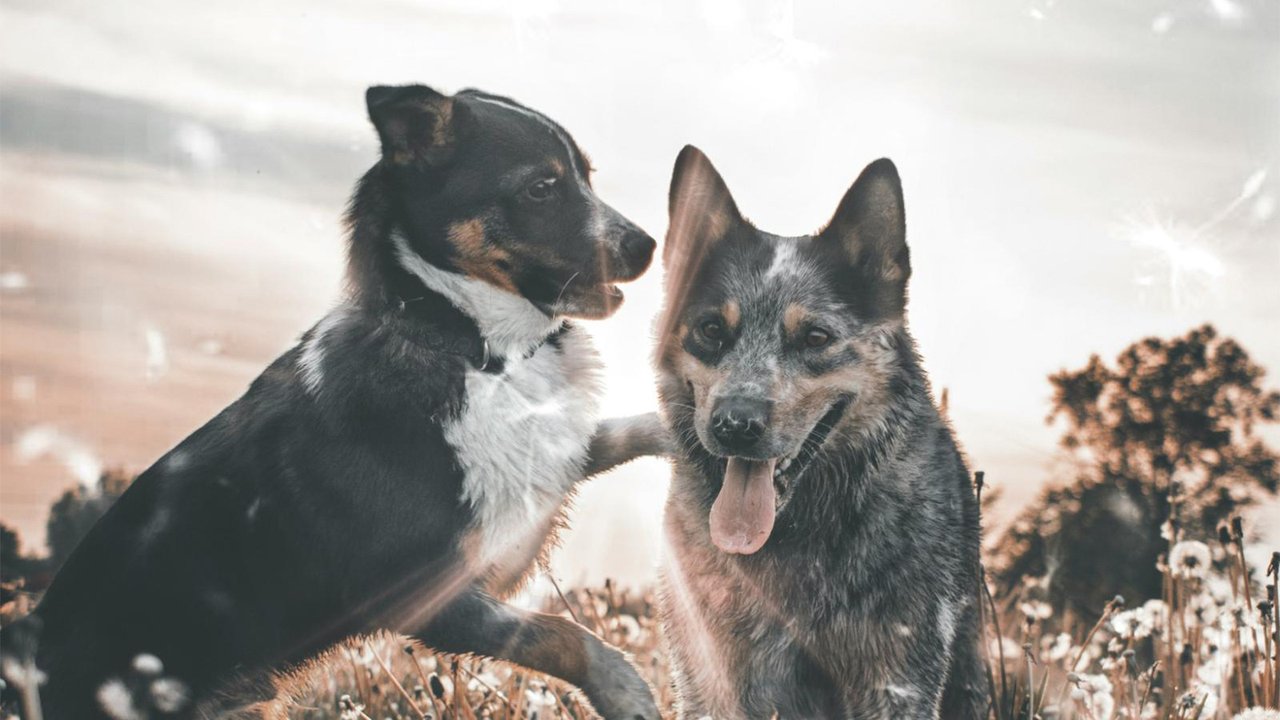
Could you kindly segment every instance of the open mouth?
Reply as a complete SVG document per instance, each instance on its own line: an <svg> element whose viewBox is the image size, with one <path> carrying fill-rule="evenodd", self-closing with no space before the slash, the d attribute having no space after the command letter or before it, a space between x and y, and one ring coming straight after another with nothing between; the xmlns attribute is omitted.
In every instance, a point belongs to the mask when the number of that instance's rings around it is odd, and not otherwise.
<svg viewBox="0 0 1280 720"><path fill-rule="evenodd" d="M728 457L723 483L710 512L711 541L724 553L753 554L763 546L771 534L780 502L788 497L796 481L814 460L826 439L842 416L849 401L842 398L834 403L816 424L794 454L786 457L756 460L739 457Z"/></svg>
<svg viewBox="0 0 1280 720"><path fill-rule="evenodd" d="M549 315L561 315L586 319L602 319L612 314L625 300L624 292L617 284L608 282L586 285L576 282L572 277L559 291L554 301L547 303L535 303Z"/></svg>
<svg viewBox="0 0 1280 720"><path fill-rule="evenodd" d="M579 292L572 298L566 298L569 305L576 306L576 314L589 318L598 318L607 317L623 303L625 296L622 290L617 284L607 283L602 283Z"/></svg>

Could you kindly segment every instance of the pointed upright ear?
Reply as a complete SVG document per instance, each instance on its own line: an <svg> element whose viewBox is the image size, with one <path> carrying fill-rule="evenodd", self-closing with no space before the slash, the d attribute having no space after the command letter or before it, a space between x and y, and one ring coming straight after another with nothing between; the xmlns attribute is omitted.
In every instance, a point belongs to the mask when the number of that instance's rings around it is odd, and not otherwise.
<svg viewBox="0 0 1280 720"><path fill-rule="evenodd" d="M896 167L890 160L882 158L868 165L843 197L832 220L819 235L820 240L838 248L853 271L858 291L871 301L875 309L886 314L901 314L905 307L907 282L911 272L906 236L904 203L901 183Z"/></svg>
<svg viewBox="0 0 1280 720"><path fill-rule="evenodd" d="M396 165L420 164L433 167L445 164L454 155L461 106L456 106L453 98L421 85L401 86L372 86L366 92L366 100L369 116L379 135L384 159Z"/></svg>
<svg viewBox="0 0 1280 720"><path fill-rule="evenodd" d="M704 153L692 145L686 145L678 155L673 172L669 194L669 227L663 250L663 263L669 270L677 259L686 266L696 265L709 249L725 237L733 227L743 221L725 182Z"/></svg>

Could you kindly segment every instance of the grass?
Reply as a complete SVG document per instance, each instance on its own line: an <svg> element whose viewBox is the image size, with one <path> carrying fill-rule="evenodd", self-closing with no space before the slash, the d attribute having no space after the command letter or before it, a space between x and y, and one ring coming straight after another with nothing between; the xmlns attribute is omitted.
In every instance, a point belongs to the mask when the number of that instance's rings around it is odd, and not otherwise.
<svg viewBox="0 0 1280 720"><path fill-rule="evenodd" d="M593 718L581 694L563 682L504 663L473 657L440 655L390 635L349 642L303 679L291 702L290 718L313 720L340 718L344 720L420 720L427 718L450 720L537 718ZM626 650L645 678L655 688L660 707L672 713L674 698L669 687L667 664L662 650L655 598L651 591L637 592L606 582L603 587L571 589L555 596L552 609L577 620L614 645Z"/></svg>
<svg viewBox="0 0 1280 720"><path fill-rule="evenodd" d="M1214 543L1171 539L1168 560L1160 565L1165 578L1163 597L1137 601L1114 598L1092 625L1076 636L1062 628L1047 603L995 597L986 592L986 645L991 660L992 720L1076 719L1081 720L1280 720L1280 694L1275 633L1280 617L1275 598L1280 552L1272 556L1260 587L1251 580L1244 552L1243 529L1238 521ZM490 660L441 656L401 644L396 638L383 637L349 646L310 679L310 686L296 696L291 718L397 720L496 718L591 718L577 692L560 682ZM572 617L631 654L646 679L655 687L661 708L672 713L673 701L652 591L624 591L607 582L602 588L579 588L556 597L548 610Z"/></svg>
<svg viewBox="0 0 1280 720"><path fill-rule="evenodd" d="M1160 567L1164 578L1163 597L1139 600L1115 597L1089 627L1075 633L1033 592L994 598L984 584L984 643L990 664L991 720L1230 720L1280 720L1276 629L1280 622L1275 592L1280 575L1280 553L1273 553L1259 584L1246 563L1242 524L1237 520L1211 543L1173 537ZM489 659L440 655L390 635L350 641L290 683L287 716L304 720L493 720L584 718L593 716L578 692L560 681ZM653 590L627 590L607 581L602 587L556 591L545 610L569 616L628 653L656 692L660 707L673 716L674 703ZM25 611L26 597L3 609L6 620ZM1028 578L1025 586L1033 591L1040 579Z"/></svg>

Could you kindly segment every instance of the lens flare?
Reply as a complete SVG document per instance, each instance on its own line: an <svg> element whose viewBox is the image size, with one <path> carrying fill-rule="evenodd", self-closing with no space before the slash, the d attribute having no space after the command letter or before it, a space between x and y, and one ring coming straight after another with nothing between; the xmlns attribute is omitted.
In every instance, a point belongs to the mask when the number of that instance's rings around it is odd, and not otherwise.
<svg viewBox="0 0 1280 720"><path fill-rule="evenodd" d="M1227 272L1225 264L1213 249L1190 228L1165 219L1153 218L1147 220L1131 222L1123 234L1134 247L1150 252L1149 263L1162 270L1173 307L1180 309L1186 307L1201 293L1211 288L1213 282L1225 276ZM1155 285L1155 274L1145 274L1137 279L1143 285Z"/></svg>

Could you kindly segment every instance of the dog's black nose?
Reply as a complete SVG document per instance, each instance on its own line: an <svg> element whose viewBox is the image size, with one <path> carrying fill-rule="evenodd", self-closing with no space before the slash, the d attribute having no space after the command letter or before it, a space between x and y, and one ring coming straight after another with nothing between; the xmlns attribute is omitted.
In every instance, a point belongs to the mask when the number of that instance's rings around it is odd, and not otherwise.
<svg viewBox="0 0 1280 720"><path fill-rule="evenodd" d="M647 267L651 260L656 247L656 241L641 229L629 229L623 238L621 244L622 253L627 263L634 270L642 270Z"/></svg>
<svg viewBox="0 0 1280 720"><path fill-rule="evenodd" d="M766 430L770 408L770 404L767 400L742 397L728 397L717 402L711 415L712 433L716 440L729 452L747 452L760 440Z"/></svg>

